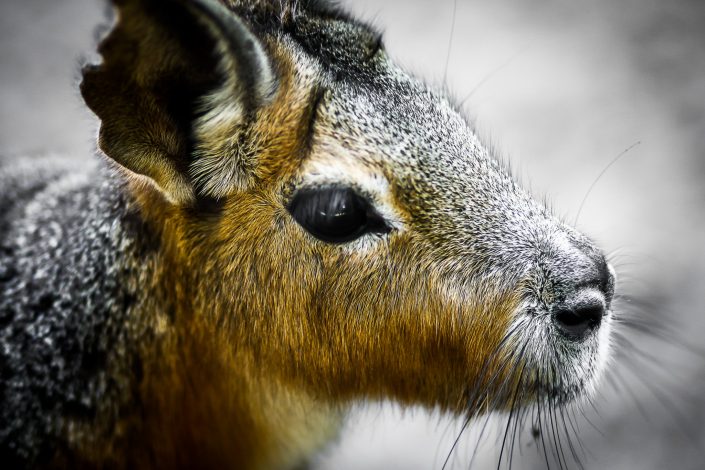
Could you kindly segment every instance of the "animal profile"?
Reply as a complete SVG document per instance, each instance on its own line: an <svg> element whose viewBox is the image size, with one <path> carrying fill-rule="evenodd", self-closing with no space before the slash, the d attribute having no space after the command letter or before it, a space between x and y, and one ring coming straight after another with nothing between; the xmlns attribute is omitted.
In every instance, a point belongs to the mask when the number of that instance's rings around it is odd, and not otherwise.
<svg viewBox="0 0 705 470"><path fill-rule="evenodd" d="M594 391L610 353L614 273L595 243L551 214L516 183L447 96L408 74L388 56L378 31L324 1L206 0L112 0L117 19L98 47L102 61L85 67L80 89L86 104L100 118L99 155L92 166L79 168L69 160L7 163L0 171L0 456L12 467L55 467L300 469L335 438L350 406L361 401L385 399L437 409L469 419L495 410L517 414L533 405L544 415Z"/></svg>

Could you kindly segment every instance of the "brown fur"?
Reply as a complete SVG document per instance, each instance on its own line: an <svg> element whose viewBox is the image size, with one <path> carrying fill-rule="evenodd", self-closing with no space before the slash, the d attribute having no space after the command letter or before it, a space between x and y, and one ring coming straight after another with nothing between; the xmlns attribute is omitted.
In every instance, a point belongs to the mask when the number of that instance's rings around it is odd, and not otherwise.
<svg viewBox="0 0 705 470"><path fill-rule="evenodd" d="M516 345L502 343L521 301L521 289L489 278L451 289L459 270L445 262L453 256L433 239L412 231L391 232L388 239L368 251L347 252L334 245L310 244L310 238L290 217L284 206L305 160L320 157L311 146L310 127L317 97L330 77L296 47L272 34L261 40L277 76L276 94L243 122L240 116L189 129L168 107L170 93L213 84L212 76L198 71L213 65L185 46L177 32L160 25L147 1L120 1L118 24L99 48L105 63L86 71L82 90L88 104L102 120L100 147L129 179L130 196L159 240L159 251L146 269L151 298L131 315L150 326L149 338L141 344L142 376L138 392L139 414L127 414L109 440L78 433L74 444L83 462L62 455L57 461L71 465L99 465L106 461L121 467L168 467L285 468L300 464L334 435L344 410L355 400L392 398L406 405L420 404L462 414L512 407L515 401L496 383L518 383L520 360L508 366L503 360ZM198 211L198 202L204 199L188 174L189 149L201 156L238 155L249 184L221 201L216 218ZM391 190L397 212L410 221L414 208L403 206L404 196L392 180ZM347 147L348 153L366 162L364 153ZM187 130L196 133L191 150ZM381 164L381 173L392 172Z"/></svg>
<svg viewBox="0 0 705 470"><path fill-rule="evenodd" d="M124 442L96 452L96 463L104 460L106 451L118 462L147 467L200 466L271 468L302 459L333 435L343 409L354 399L392 397L406 404L421 404L466 413L470 384L476 386L495 369L483 370L485 360L497 349L517 302L509 292L474 303L470 293L449 308L447 294L436 280L433 259L419 260L423 242L402 234L390 239L392 259L360 255L346 262L334 248L321 253L300 252L302 234L287 221L281 205L281 181L291 181L306 151L306 127L315 86L299 75L284 50L275 54L281 78L279 92L271 105L259 111L253 131L261 149L256 182L251 189L229 199L218 224L194 218L190 209L175 205L154 186L133 174L132 193L142 207L142 217L161 232L162 256L154 285L169 286L162 294L174 312L141 312L168 318L154 321L162 326L158 341L144 346L146 380L140 389L143 414L122 424ZM312 428L321 437L286 448L302 428ZM226 125L209 136L217 153L232 131ZM385 291L414 292L418 295L388 299L379 294ZM118 449L134 448L126 462ZM352 310L335 309L335 305L353 305ZM500 292L499 286L486 286L489 292ZM417 265L427 265L427 271L418 272Z"/></svg>

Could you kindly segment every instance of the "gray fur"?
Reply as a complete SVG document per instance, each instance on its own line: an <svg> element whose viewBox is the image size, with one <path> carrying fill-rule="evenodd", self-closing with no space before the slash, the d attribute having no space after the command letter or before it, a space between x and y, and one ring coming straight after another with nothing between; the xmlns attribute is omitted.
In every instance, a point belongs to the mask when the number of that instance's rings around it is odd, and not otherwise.
<svg viewBox="0 0 705 470"><path fill-rule="evenodd" d="M129 399L131 391L117 376L132 373L133 359L125 344L128 334L126 316L140 295L135 285L125 281L138 277L126 267L126 260L144 253L135 237L141 230L130 217L130 209L119 183L108 172L93 165L78 171L74 162L60 162L51 159L42 161L12 162L13 168L0 170L0 227L0 375L0 459L6 464L40 462L51 457L56 448L66 444L67 423L90 423L103 413L118 415L121 403ZM93 429L96 434L105 430Z"/></svg>

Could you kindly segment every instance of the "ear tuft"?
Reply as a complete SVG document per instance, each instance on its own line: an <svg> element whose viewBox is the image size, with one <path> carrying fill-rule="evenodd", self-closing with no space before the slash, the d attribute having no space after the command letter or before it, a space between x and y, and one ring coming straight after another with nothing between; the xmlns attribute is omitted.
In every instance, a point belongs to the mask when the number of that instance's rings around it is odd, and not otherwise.
<svg viewBox="0 0 705 470"><path fill-rule="evenodd" d="M224 58L219 64L221 75L226 78L223 86L215 89L201 100L200 106L201 116L195 121L193 130L196 142L195 156L190 166L190 173L200 192L216 199L222 198L235 191L244 190L254 174L256 162L247 137L247 123L252 120L256 111L270 103L276 91L276 79L268 57L261 42L249 31L240 18L232 14L221 4L214 0L205 0L189 5L195 10L199 11L214 35L224 35L223 40L218 42L219 55ZM231 100L231 96L239 96L239 100Z"/></svg>

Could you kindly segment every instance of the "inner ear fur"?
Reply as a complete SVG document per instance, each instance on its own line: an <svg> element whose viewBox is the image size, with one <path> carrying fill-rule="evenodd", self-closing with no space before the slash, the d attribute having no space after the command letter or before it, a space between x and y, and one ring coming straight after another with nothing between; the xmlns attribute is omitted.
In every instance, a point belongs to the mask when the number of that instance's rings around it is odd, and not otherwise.
<svg viewBox="0 0 705 470"><path fill-rule="evenodd" d="M231 146L227 154L212 155L201 140L215 137L210 129L227 121L234 141L240 142L246 126L260 107L266 105L273 95L276 84L272 68L264 46L239 17L216 0L112 0L117 12L117 23L97 48L103 59L101 64L84 67L81 92L87 104L101 120L99 145L105 154L127 169L152 179L171 201L178 203L192 202L200 195L219 198L233 190L245 186L255 166L250 152L239 152L238 146Z"/></svg>

